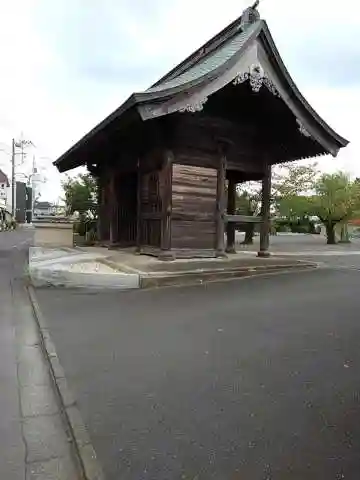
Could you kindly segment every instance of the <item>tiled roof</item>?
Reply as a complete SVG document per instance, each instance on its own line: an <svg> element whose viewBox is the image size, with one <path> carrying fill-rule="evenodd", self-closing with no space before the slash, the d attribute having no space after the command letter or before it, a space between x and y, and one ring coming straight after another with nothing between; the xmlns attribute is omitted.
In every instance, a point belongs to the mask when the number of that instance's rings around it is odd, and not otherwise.
<svg viewBox="0 0 360 480"><path fill-rule="evenodd" d="M157 92L182 85L202 77L218 68L226 62L241 49L244 44L251 36L258 27L260 22L256 22L244 31L239 31L232 39L225 42L221 46L210 53L193 66L183 73L168 81L164 81L157 85L146 90L146 93Z"/></svg>

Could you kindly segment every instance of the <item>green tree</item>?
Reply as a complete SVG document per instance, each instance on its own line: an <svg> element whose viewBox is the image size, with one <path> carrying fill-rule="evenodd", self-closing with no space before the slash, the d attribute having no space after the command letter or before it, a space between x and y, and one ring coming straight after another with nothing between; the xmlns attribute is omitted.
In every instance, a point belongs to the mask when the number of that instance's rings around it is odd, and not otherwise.
<svg viewBox="0 0 360 480"><path fill-rule="evenodd" d="M280 217L285 218L291 222L300 219L306 218L310 216L312 211L311 197L304 195L289 195L277 199L276 206L277 213Z"/></svg>
<svg viewBox="0 0 360 480"><path fill-rule="evenodd" d="M92 175L88 174L81 174L73 178L67 176L66 180L62 182L62 187L64 191L67 214L72 214L77 211L83 218L89 210L95 217L97 210L97 184L95 179Z"/></svg>
<svg viewBox="0 0 360 480"><path fill-rule="evenodd" d="M315 162L304 165L305 164L290 163L276 166L273 170L272 187L274 200L289 198L306 195L314 189L314 186L319 175L318 164Z"/></svg>
<svg viewBox="0 0 360 480"><path fill-rule="evenodd" d="M274 166L272 170L272 190L271 207L273 212L278 215L292 219L307 216L309 209L309 202L306 195L313 190L316 179L318 175L317 163L311 163L306 165L293 163ZM252 216L256 216L260 215L261 205L261 182L247 182L240 186L237 199L237 210L238 214ZM245 229L245 244L252 244L255 227L255 224L246 224Z"/></svg>
<svg viewBox="0 0 360 480"><path fill-rule="evenodd" d="M340 172L333 174L325 174L320 177L315 184L315 194L311 199L313 215L317 215L326 228L327 244L336 244L335 226L340 223L345 227L343 231L346 231L347 222L360 210L360 186L359 182L351 180L348 174Z"/></svg>
<svg viewBox="0 0 360 480"><path fill-rule="evenodd" d="M310 218L312 214L311 195L314 191L314 186L319 174L317 163L303 164L291 163L278 166L274 172L273 185L273 209L276 216L281 218L281 224L285 221L288 226L305 229L304 231L311 231L311 223Z"/></svg>
<svg viewBox="0 0 360 480"><path fill-rule="evenodd" d="M249 190L243 190L237 193L236 206L236 210L239 215L253 216L257 216L260 214L261 202L261 190L255 188L253 191ZM249 245L253 243L253 239L255 231L255 223L244 223L245 234L245 238L243 244Z"/></svg>

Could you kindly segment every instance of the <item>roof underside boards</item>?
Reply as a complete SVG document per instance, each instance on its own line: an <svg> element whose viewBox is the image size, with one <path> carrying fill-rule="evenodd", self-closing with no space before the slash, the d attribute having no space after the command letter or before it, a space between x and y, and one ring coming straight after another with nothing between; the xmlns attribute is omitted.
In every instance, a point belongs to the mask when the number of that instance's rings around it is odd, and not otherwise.
<svg viewBox="0 0 360 480"><path fill-rule="evenodd" d="M167 97L174 103L173 97L194 90L195 97L202 84L208 84L205 88L206 94L205 98L224 86L221 82L213 82L218 85L211 89L209 83L222 75L225 76L237 61L241 64L241 59L246 53L249 46L254 44L263 46L259 49L266 53L261 60L267 64L266 76L271 69L274 73L271 78L281 97L307 130L323 145L328 153L336 156L340 148L346 146L348 142L334 131L312 108L299 91L287 70L277 50L269 30L265 21L261 20L250 27L243 33L234 36L232 40L227 41L221 48L218 55L213 53L182 74L170 81L159 84L156 88L145 91L143 99L149 106L156 98L146 101L145 94L156 93L162 96L163 100ZM157 101L153 110L145 105L139 109L143 120L174 112L178 107L171 108L166 104L164 109ZM227 82L231 82L241 70L234 70L232 76L228 77ZM260 64L259 58L254 58L253 61ZM249 64L244 71L249 71ZM212 65L212 71L208 68Z"/></svg>
<svg viewBox="0 0 360 480"><path fill-rule="evenodd" d="M317 141L322 144L327 152L335 156L339 149L347 145L348 141L341 137L329 127L312 108L298 90L282 61L265 21L260 20L249 26L244 30L240 30L240 18L207 43L205 47L191 56L152 87L141 93L134 94L120 107L84 137L67 152L54 162L61 172L84 164L83 157L81 152L86 145L96 140L103 130L130 110L137 111L141 115L133 117L144 120L174 112L171 108L162 109L160 105L176 104L177 111L181 109L177 101L185 96L188 102L203 89L210 95L224 86L224 81L230 83L240 72L234 70L234 65L241 64L241 59L252 45L256 46L260 45L260 60L266 74L270 76L281 97L294 114ZM216 88L212 91L211 83Z"/></svg>

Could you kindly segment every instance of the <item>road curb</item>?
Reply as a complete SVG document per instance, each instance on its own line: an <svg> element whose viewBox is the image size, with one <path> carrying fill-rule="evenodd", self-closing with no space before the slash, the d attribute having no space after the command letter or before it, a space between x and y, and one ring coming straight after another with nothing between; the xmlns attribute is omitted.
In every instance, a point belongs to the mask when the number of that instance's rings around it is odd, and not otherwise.
<svg viewBox="0 0 360 480"><path fill-rule="evenodd" d="M130 267L128 273L138 274L139 278L139 288L144 289L160 287L190 285L196 285L205 283L270 274L277 273L314 269L318 267L318 262L303 260L292 260L292 263L282 263L280 258L276 264L243 266L224 266L220 268L208 268L175 272L167 271L149 272L149 273L136 269ZM103 259L102 262L114 269L120 266L109 259ZM125 266L124 270L129 267Z"/></svg>
<svg viewBox="0 0 360 480"><path fill-rule="evenodd" d="M120 291L139 288L139 275L123 273L91 273L73 272L61 269L43 267L37 268L30 265L29 269L32 285L36 287L53 287L76 288L112 289Z"/></svg>
<svg viewBox="0 0 360 480"><path fill-rule="evenodd" d="M33 287L30 284L27 288L35 319L39 330L41 346L49 365L51 375L62 413L68 428L74 448L74 452L79 462L83 480L106 480L101 466L97 458L96 454L80 412L78 408L76 399L68 385L65 376L64 371L61 365L45 319L42 313Z"/></svg>
<svg viewBox="0 0 360 480"><path fill-rule="evenodd" d="M166 273L155 275L140 275L140 288L143 289L166 286L177 286L194 285L212 282L227 280L273 274L316 269L319 265L314 262L304 262L300 261L292 264L282 264L242 267L222 269L214 269L207 271L189 271L178 273Z"/></svg>

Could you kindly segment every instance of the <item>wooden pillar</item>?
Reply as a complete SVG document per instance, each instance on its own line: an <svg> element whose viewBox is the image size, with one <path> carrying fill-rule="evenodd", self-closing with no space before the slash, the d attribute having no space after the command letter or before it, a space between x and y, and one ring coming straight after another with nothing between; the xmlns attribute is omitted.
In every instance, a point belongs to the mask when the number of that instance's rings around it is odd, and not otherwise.
<svg viewBox="0 0 360 480"><path fill-rule="evenodd" d="M104 239L108 244L110 241L110 225L111 219L110 200L111 196L110 189L110 180L106 175L103 180L103 200L104 198L103 215L102 226L104 230Z"/></svg>
<svg viewBox="0 0 360 480"><path fill-rule="evenodd" d="M224 217L225 205L225 192L226 170L226 155L222 150L221 152L217 176L217 189L216 212L216 255L219 257L226 257L225 250L225 243L224 239L225 231Z"/></svg>
<svg viewBox="0 0 360 480"><path fill-rule="evenodd" d="M270 214L271 192L271 165L265 165L265 171L264 176L262 180L262 197L261 212L262 222L260 226L260 249L258 253L259 257L270 257L269 248L270 225Z"/></svg>
<svg viewBox="0 0 360 480"><path fill-rule="evenodd" d="M236 210L236 183L233 178L230 178L228 183L227 200L227 211L228 215L234 215ZM228 221L226 229L227 235L227 239L226 252L232 254L236 253L235 244L235 223Z"/></svg>
<svg viewBox="0 0 360 480"><path fill-rule="evenodd" d="M104 215L104 189L102 173L101 172L97 178L97 240L101 242L102 241L104 240L104 220L105 222Z"/></svg>
<svg viewBox="0 0 360 480"><path fill-rule="evenodd" d="M102 211L102 215L103 217L101 221L102 229L104 231L104 235L103 240L107 242L109 242L110 236L110 228L109 195L109 184L106 178L107 177L104 177L102 183L103 183L102 190L103 206Z"/></svg>
<svg viewBox="0 0 360 480"><path fill-rule="evenodd" d="M103 218L103 188L102 184L101 177L98 177L97 180L97 240L102 242L103 238L102 226Z"/></svg>
<svg viewBox="0 0 360 480"><path fill-rule="evenodd" d="M116 185L116 175L113 173L110 177L110 196L109 200L110 214L110 245L114 245L116 243L118 234L117 229L117 223L118 225L117 216L118 210L117 206Z"/></svg>
<svg viewBox="0 0 360 480"><path fill-rule="evenodd" d="M142 159L138 158L137 167L137 206L136 229L136 251L137 253L141 253L141 245L142 219L141 202L142 196L141 191L142 183L141 160Z"/></svg>
<svg viewBox="0 0 360 480"><path fill-rule="evenodd" d="M161 174L163 177L163 188L162 211L161 234L161 253L159 258L163 260L173 260L174 258L171 252L171 226L172 204L172 168L174 156L172 151L167 150L164 155L164 162Z"/></svg>

